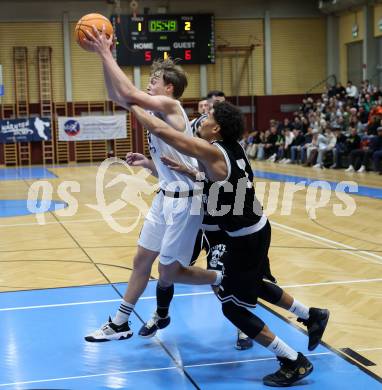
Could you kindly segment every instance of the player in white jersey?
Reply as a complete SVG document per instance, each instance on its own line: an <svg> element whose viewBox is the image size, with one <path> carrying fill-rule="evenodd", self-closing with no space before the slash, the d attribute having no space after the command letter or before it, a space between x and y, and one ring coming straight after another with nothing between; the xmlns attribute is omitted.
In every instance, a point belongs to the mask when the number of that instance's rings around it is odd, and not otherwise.
<svg viewBox="0 0 382 390"><path fill-rule="evenodd" d="M100 328L85 337L88 342L97 342L126 339L133 336L128 321L136 303L148 283L152 265L158 254L160 261L159 270L160 276L158 287L167 295L173 295L173 282L192 284L220 284L222 277L221 272L205 270L201 268L188 266L193 252L194 242L203 218L201 210L192 210L194 194L192 181L184 175L172 171L160 161L160 155L163 153L190 167L197 167L196 160L180 153L155 136L149 134L151 161L139 153L128 153L126 161L131 165L150 169L154 175L158 177L161 189L155 197L150 210L145 220L139 239L137 252L134 258L134 268L124 297L116 315ZM187 116L178 100L187 86L187 79L182 69L170 60L154 62L147 92L139 91L119 67L111 53L113 38L108 39L104 32L100 33L93 27L93 35L88 33L88 43L100 57L103 65L105 81L110 98L121 106L126 107L130 104L136 104L150 111L176 130L192 138L192 133Z"/></svg>

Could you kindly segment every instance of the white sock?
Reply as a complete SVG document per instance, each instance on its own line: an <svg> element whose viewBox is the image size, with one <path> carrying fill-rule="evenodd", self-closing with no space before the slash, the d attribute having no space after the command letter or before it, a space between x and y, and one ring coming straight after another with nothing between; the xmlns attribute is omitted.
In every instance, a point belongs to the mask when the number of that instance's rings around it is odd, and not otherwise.
<svg viewBox="0 0 382 390"><path fill-rule="evenodd" d="M128 321L130 315L134 308L134 305L133 305L128 302L124 300L122 300L121 304L115 316L112 321L115 325L120 325Z"/></svg>
<svg viewBox="0 0 382 390"><path fill-rule="evenodd" d="M296 315L298 317L304 319L308 319L309 317L309 308L304 305L295 299L294 300L291 306L288 310L292 313Z"/></svg>
<svg viewBox="0 0 382 390"><path fill-rule="evenodd" d="M274 353L276 356L280 357L287 358L294 361L298 358L298 353L290 347L284 342L276 336L272 343L267 347L267 349Z"/></svg>
<svg viewBox="0 0 382 390"><path fill-rule="evenodd" d="M219 286L222 282L223 277L223 273L220 271L215 271L216 273L216 277L215 282L211 285L214 286Z"/></svg>

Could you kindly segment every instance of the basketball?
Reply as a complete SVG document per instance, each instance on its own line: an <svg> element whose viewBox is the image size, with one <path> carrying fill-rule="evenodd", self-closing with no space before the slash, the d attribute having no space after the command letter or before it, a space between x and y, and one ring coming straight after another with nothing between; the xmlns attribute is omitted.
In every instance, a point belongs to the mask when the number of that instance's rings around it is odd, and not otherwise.
<svg viewBox="0 0 382 390"><path fill-rule="evenodd" d="M92 49L87 45L86 38L85 30L93 34L93 24L97 28L99 32L102 32L103 25L105 25L105 33L108 38L113 35L113 28L111 23L109 19L100 14L92 13L84 16L79 20L75 28L75 37L78 44L85 50L92 51Z"/></svg>

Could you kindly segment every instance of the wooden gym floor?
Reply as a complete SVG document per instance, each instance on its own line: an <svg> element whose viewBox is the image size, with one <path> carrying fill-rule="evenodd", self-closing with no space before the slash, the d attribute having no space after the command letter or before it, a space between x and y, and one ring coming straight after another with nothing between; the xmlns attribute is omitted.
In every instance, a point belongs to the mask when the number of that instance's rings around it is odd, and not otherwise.
<svg viewBox="0 0 382 390"><path fill-rule="evenodd" d="M272 269L280 285L306 305L330 308L331 318L323 340L335 349L349 348L368 360L360 360L368 370L381 377L382 373L382 206L382 177L371 172L363 174L347 174L343 171L322 170L277 164L256 162L253 167L258 174L257 182L265 182L264 204L266 211L272 209L272 202L267 202L270 184L278 177L281 181L279 196L274 211L269 217L272 223L273 233L270 255ZM8 213L0 217L0 292L125 282L129 280L136 243L142 222L142 218L135 229L128 233L119 233L113 230L97 210L86 205L97 203L95 192L96 165L77 165L61 167L46 167L55 177L46 179L53 187L53 200L60 201L57 189L63 181L74 181L79 183L81 192L72 192L72 196L78 201L78 210L72 217L49 211L38 216L45 219L44 224L39 224L35 214L9 216L9 206L4 206ZM297 176L304 180L324 180L334 183L342 181L355 181L363 190L362 196L351 195L357 207L353 215L345 217L334 216L333 204L343 204L331 190L328 205L317 210L317 219L311 219L306 210L306 189L295 194L291 215L282 215L281 205L285 183L291 180L291 176ZM25 200L32 185L41 175L34 177L27 174L11 176L5 175L0 182L0 201ZM132 205L127 206L111 216L123 227L129 226L139 215ZM121 183L104 190L109 203L119 199L125 185ZM114 166L105 175L105 184L125 171L122 166ZM151 196L143 195L143 199L150 205ZM153 279L157 276L157 270L155 265L152 272ZM293 318L280 309L280 314L287 318ZM204 265L203 259L199 259L200 264Z"/></svg>

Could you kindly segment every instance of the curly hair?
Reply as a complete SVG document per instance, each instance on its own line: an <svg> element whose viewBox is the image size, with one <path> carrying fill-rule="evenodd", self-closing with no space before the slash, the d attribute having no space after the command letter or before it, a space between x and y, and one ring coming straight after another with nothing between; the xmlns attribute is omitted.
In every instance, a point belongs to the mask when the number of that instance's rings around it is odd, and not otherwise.
<svg viewBox="0 0 382 390"><path fill-rule="evenodd" d="M176 99L181 97L188 84L187 77L184 71L180 66L176 64L177 61L169 58L165 60L157 60L153 62L151 69L151 76L158 76L163 75L163 80L165 85L172 84L173 86L173 94Z"/></svg>
<svg viewBox="0 0 382 390"><path fill-rule="evenodd" d="M239 108L235 106L228 102L224 101L225 102L215 102L213 115L216 122L220 127L220 134L223 139L223 141L228 143L240 140L243 134L244 130L244 123L242 114Z"/></svg>

